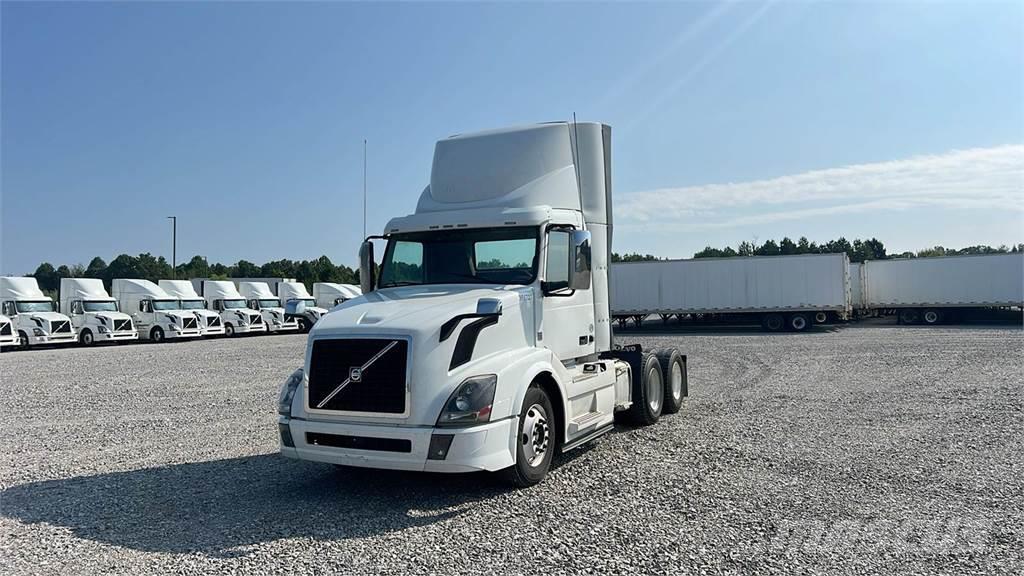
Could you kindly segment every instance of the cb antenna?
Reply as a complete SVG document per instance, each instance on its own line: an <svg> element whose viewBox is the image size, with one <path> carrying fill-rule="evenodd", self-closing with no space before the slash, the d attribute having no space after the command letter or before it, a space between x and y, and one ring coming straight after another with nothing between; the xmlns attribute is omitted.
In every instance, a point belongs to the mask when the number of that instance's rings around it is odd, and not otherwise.
<svg viewBox="0 0 1024 576"><path fill-rule="evenodd" d="M580 175L579 144L577 127L576 114L577 113L573 112L573 120L572 125L574 144L573 148L574 164L577 182L578 193L581 211L584 209L583 200L582 185ZM584 219L584 228L586 228Z"/></svg>
<svg viewBox="0 0 1024 576"><path fill-rule="evenodd" d="M363 236L362 238L364 241L367 236L366 231L366 217L367 195L367 140L364 138L363 145Z"/></svg>

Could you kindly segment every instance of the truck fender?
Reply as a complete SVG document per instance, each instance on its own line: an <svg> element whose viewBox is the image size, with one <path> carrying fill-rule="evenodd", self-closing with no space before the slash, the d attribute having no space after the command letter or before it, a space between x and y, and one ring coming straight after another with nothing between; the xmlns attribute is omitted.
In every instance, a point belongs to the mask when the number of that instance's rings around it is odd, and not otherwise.
<svg viewBox="0 0 1024 576"><path fill-rule="evenodd" d="M525 396L528 389L535 381L541 381L547 391L559 422L557 429L557 445L561 446L565 438L567 421L565 416L567 412L566 401L567 397L564 385L558 375L558 371L551 361L551 354L546 350L543 358L531 358L531 362L527 365L521 373L522 375L512 399L511 414L517 416L521 413Z"/></svg>

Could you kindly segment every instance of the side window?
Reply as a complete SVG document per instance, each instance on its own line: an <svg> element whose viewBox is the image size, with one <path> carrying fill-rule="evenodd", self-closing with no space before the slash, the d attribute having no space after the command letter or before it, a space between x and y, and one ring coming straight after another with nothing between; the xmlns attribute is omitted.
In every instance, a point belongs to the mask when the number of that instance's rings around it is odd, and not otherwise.
<svg viewBox="0 0 1024 576"><path fill-rule="evenodd" d="M560 289L568 286L570 272L569 265L570 232L566 230L553 230L548 233L548 241L545 279L552 289Z"/></svg>
<svg viewBox="0 0 1024 576"><path fill-rule="evenodd" d="M72 303L71 310L72 314L82 314L83 312L82 301L73 301Z"/></svg>
<svg viewBox="0 0 1024 576"><path fill-rule="evenodd" d="M140 301L139 308L141 312L147 313L151 312L150 304L150 300L142 300L144 301Z"/></svg>
<svg viewBox="0 0 1024 576"><path fill-rule="evenodd" d="M252 309L256 310L260 309L259 302L255 299L250 299L248 302L248 307Z"/></svg>
<svg viewBox="0 0 1024 576"><path fill-rule="evenodd" d="M13 302L9 301L5 301L2 305L2 309L0 309L0 313L6 316L12 316L16 315L14 309Z"/></svg>
<svg viewBox="0 0 1024 576"><path fill-rule="evenodd" d="M216 299L214 302L214 309L220 311L224 310L223 309L222 299Z"/></svg>
<svg viewBox="0 0 1024 576"><path fill-rule="evenodd" d="M423 246L420 242L398 241L394 245L389 265L386 269L386 274L381 279L381 285L387 285L406 282L411 283L423 283Z"/></svg>

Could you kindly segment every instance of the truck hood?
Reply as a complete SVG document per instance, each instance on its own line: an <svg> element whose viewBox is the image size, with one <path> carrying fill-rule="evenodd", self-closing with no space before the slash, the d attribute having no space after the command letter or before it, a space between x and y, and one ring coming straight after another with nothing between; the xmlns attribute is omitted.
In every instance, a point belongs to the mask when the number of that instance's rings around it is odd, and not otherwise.
<svg viewBox="0 0 1024 576"><path fill-rule="evenodd" d="M63 314L55 312L31 312L22 314L30 318L34 318L50 322L59 321L65 321L70 319Z"/></svg>
<svg viewBox="0 0 1024 576"><path fill-rule="evenodd" d="M449 285L410 286L381 289L347 301L335 307L318 322L313 329L314 334L382 332L410 334L414 332L438 332L444 322L457 315L475 312L478 299L485 298L501 300L505 314L517 307L522 292L529 289L519 286Z"/></svg>
<svg viewBox="0 0 1024 576"><path fill-rule="evenodd" d="M220 315L216 312L205 309L195 309L193 310L189 310L186 312L191 312L196 314L201 317L206 318L213 317L217 317Z"/></svg>
<svg viewBox="0 0 1024 576"><path fill-rule="evenodd" d="M103 318L107 320L112 322L115 320L127 320L132 318L128 315L121 312L95 312L93 313L86 313L99 318Z"/></svg>

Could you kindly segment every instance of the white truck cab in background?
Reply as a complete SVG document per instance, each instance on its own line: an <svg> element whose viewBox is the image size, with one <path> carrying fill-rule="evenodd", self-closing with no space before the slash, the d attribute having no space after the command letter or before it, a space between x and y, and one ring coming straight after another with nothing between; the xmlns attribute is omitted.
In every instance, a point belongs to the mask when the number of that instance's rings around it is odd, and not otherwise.
<svg viewBox="0 0 1024 576"><path fill-rule="evenodd" d="M108 294L101 280L93 278L61 278L59 293L61 311L70 317L77 332L79 342L85 345L91 345L98 342L137 340L139 336L130 316L120 311L117 301Z"/></svg>
<svg viewBox="0 0 1024 576"><path fill-rule="evenodd" d="M168 339L183 339L200 337L202 333L198 317L191 311L182 310L180 301L149 280L139 279L113 279L112 284L112 293L122 311L131 315L141 338L158 342Z"/></svg>
<svg viewBox="0 0 1024 576"><path fill-rule="evenodd" d="M238 291L233 282L225 280L201 280L199 284L199 291L207 304L208 309L219 312L226 336L232 336L236 334L257 333L263 333L267 331L260 312L248 307L245 299Z"/></svg>
<svg viewBox="0 0 1024 576"><path fill-rule="evenodd" d="M77 335L69 317L58 312L56 304L39 289L36 279L31 277L1 277L0 282L0 313L9 318L12 323L12 328L22 348L36 345L73 343L77 341Z"/></svg>
<svg viewBox="0 0 1024 576"><path fill-rule="evenodd" d="M299 329L297 318L286 318L285 310L279 299L270 289L269 285L265 282L238 281L237 287L240 294L247 299L247 304L249 308L260 311L264 322L269 332L294 331Z"/></svg>
<svg viewBox="0 0 1024 576"><path fill-rule="evenodd" d="M290 301L303 302L301 312L289 314L288 318L297 322L300 330L307 333L317 321L327 313L327 308L318 306L315 300L309 293L303 283L290 281L277 282L276 292L282 306L287 306Z"/></svg>
<svg viewBox="0 0 1024 576"><path fill-rule="evenodd" d="M0 314L0 348L18 346L20 343L18 333L15 331L13 321L5 315Z"/></svg>
<svg viewBox="0 0 1024 576"><path fill-rule="evenodd" d="M294 372L280 389L278 412L281 452L287 457L353 466L445 472L501 471L517 486L531 485L545 478L555 453L577 447L613 429L617 414L636 424L652 424L663 414L679 411L686 393L686 359L674 348L646 354L639 346L616 348L612 341L608 288L611 230L610 128L602 124L561 122L456 136L437 142L431 176L413 215L392 219L384 229L385 248L378 276L373 274L374 246L368 238L359 252L363 295L332 308L310 331L304 367Z"/></svg>
<svg viewBox="0 0 1024 576"><path fill-rule="evenodd" d="M168 295L179 299L182 310L193 312L199 320L199 324L203 336L217 336L225 334L225 330L219 313L207 309L207 303L195 290L191 281L185 280L171 280L161 279L158 284Z"/></svg>
<svg viewBox="0 0 1024 576"><path fill-rule="evenodd" d="M334 283L317 282L313 284L313 297L317 306L328 310L339 304L351 299L356 298L362 294L360 287L355 285Z"/></svg>

